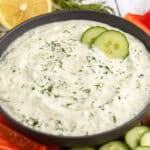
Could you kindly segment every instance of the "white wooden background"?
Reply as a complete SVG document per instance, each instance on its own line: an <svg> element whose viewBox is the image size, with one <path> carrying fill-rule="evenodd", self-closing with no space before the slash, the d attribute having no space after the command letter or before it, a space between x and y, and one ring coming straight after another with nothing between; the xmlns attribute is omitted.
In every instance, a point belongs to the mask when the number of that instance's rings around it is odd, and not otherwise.
<svg viewBox="0 0 150 150"><path fill-rule="evenodd" d="M142 14L149 10L150 10L150 0L83 0L83 3L91 3L105 1L107 2L107 6L108 5L111 7L113 7L117 15L122 16L123 16L127 13L129 12L133 13L137 13Z"/></svg>

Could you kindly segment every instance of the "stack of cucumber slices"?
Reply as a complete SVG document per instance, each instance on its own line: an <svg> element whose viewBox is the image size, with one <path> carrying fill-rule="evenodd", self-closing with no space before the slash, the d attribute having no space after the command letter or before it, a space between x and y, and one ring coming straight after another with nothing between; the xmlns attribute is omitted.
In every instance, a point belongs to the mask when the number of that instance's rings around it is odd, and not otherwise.
<svg viewBox="0 0 150 150"><path fill-rule="evenodd" d="M99 26L95 26L87 29L82 35L80 41L83 43L88 45L90 49L93 45L95 46L107 55L108 57L113 58L118 58L122 59L126 58L129 54L129 43L127 38L126 35L119 31L115 30L109 30L103 27Z"/></svg>
<svg viewBox="0 0 150 150"><path fill-rule="evenodd" d="M125 136L125 142L123 141L112 141L107 143L103 145L98 147L99 148L89 147L84 147L72 148L69 150L150 150L150 127L146 126L137 126L127 132Z"/></svg>
<svg viewBox="0 0 150 150"><path fill-rule="evenodd" d="M144 126L139 126L135 127L126 133L125 138L125 140L127 144L130 148L130 149L137 150L150 150L150 127Z"/></svg>

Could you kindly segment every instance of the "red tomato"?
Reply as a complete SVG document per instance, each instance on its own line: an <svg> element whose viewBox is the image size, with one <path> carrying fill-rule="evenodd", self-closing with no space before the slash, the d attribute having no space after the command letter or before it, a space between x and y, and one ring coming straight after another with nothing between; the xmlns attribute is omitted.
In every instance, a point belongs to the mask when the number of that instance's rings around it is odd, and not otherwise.
<svg viewBox="0 0 150 150"><path fill-rule="evenodd" d="M5 125L9 126L9 125L2 115L0 115L0 122L4 124Z"/></svg>
<svg viewBox="0 0 150 150"><path fill-rule="evenodd" d="M145 25L146 24L150 30L150 11L146 13L145 13L143 17L143 21Z"/></svg>
<svg viewBox="0 0 150 150"><path fill-rule="evenodd" d="M143 16L141 15L129 13L125 15L125 19L129 19L129 21L132 17L133 20L137 20L142 21Z"/></svg>
<svg viewBox="0 0 150 150"><path fill-rule="evenodd" d="M17 147L21 149L19 150L47 150L46 146L44 146L35 142L31 140L19 133L13 130L8 127L7 127L1 123L0 124L0 137L1 137L7 141L8 141Z"/></svg>
<svg viewBox="0 0 150 150"><path fill-rule="evenodd" d="M13 130L10 131L10 128L7 128L1 125L3 124L4 125L8 125L6 126L10 127L10 126L7 122L1 114L0 117L0 123L3 123L1 124L0 125L0 129L1 128L0 132L3 132L1 133L0 134L1 135L4 137L4 136L8 139L9 139L9 136L12 136L10 137L11 139L14 135L15 136L14 140L10 140L9 141L12 141L14 144L17 143L16 146L17 145L20 145L18 146L22 148L24 145L27 149L26 145L29 145L30 147L30 144L32 144L32 142L32 141L28 139L31 143L29 143L27 143L27 137L26 139L23 135L21 138L21 140L19 139L19 142L21 144L18 144L18 142L16 141L19 137L21 135L19 134L18 136L18 133L13 131L14 132L10 132ZM55 145L51 145L47 146L47 149L45 146L41 146L41 144L38 148L34 149L33 149L33 145L30 149L27 150L60 150L62 149L60 147ZM7 149L9 148L5 149L2 149L2 141L1 139L3 138L0 138L0 150L18 150L20 149ZM9 143L8 141L7 143L9 144L6 144L4 145L8 145L10 144ZM6 129L8 129L8 132L6 132ZM26 149L24 148L22 149L21 150L22 150ZM17 133L17 137L16 135ZM13 147L12 145L11 147ZM4 139L3 140L4 142ZM34 146L34 143L33 144Z"/></svg>
<svg viewBox="0 0 150 150"><path fill-rule="evenodd" d="M19 149L15 146L7 141L1 137L0 138L0 150L21 150Z"/></svg>
<svg viewBox="0 0 150 150"><path fill-rule="evenodd" d="M9 127L11 127L11 126L5 119L1 114L0 116L0 122L5 125Z"/></svg>
<svg viewBox="0 0 150 150"><path fill-rule="evenodd" d="M134 24L140 28L144 31L149 35L150 35L150 29L143 21L143 16L129 13L127 15L126 14L124 18L130 22Z"/></svg>

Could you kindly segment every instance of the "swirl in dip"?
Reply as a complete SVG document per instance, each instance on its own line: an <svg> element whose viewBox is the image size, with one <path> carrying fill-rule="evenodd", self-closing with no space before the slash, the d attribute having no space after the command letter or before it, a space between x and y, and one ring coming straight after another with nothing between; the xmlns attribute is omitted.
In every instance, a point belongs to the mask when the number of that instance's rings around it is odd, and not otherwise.
<svg viewBox="0 0 150 150"><path fill-rule="evenodd" d="M112 129L130 120L136 115L149 103L150 97L150 55L143 43L134 37L124 32L129 42L129 56L124 59L113 59L108 57L101 51L95 47L90 48L80 42L80 38L83 32L89 27L99 25L111 29L115 29L105 24L92 21L82 20L70 20L72 21L57 22L37 27L25 33L10 44L7 49L1 57L0 64L0 83L1 87L0 92L0 104L4 110L20 122L27 126L43 132L49 133L57 135L71 136L88 135L101 132Z"/></svg>

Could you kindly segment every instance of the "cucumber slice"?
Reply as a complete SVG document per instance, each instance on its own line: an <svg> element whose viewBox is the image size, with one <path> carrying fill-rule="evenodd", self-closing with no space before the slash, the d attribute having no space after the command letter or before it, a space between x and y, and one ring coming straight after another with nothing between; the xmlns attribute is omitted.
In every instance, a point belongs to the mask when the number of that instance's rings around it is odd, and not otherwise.
<svg viewBox="0 0 150 150"><path fill-rule="evenodd" d="M114 30L109 30L107 31L106 31L99 35L96 39L93 44L102 51L108 56L112 58L122 58L122 59L127 57L129 54L129 43L126 36L122 33L118 31Z"/></svg>
<svg viewBox="0 0 150 150"><path fill-rule="evenodd" d="M150 150L150 147L138 146L138 147L133 150Z"/></svg>
<svg viewBox="0 0 150 150"><path fill-rule="evenodd" d="M150 131L150 128L146 126L139 126L135 127L127 132L125 136L125 140L127 144L131 149L135 149L138 145L140 141L141 136L145 133L149 131Z"/></svg>
<svg viewBox="0 0 150 150"><path fill-rule="evenodd" d="M93 26L95 27L91 27L86 30L82 35L80 41L85 44L87 44L90 48L92 43L95 39L96 37L97 39L97 35L98 36L103 32L107 30L106 28L99 26Z"/></svg>
<svg viewBox="0 0 150 150"><path fill-rule="evenodd" d="M97 150L129 150L128 146L124 143L120 141L113 141L111 142L110 142L104 145Z"/></svg>
<svg viewBox="0 0 150 150"><path fill-rule="evenodd" d="M141 136L140 145L142 146L146 146L150 147L150 131L145 133L144 133L142 137Z"/></svg>
<svg viewBox="0 0 150 150"><path fill-rule="evenodd" d="M91 147L78 147L74 148L69 149L71 150L97 150L95 148Z"/></svg>

